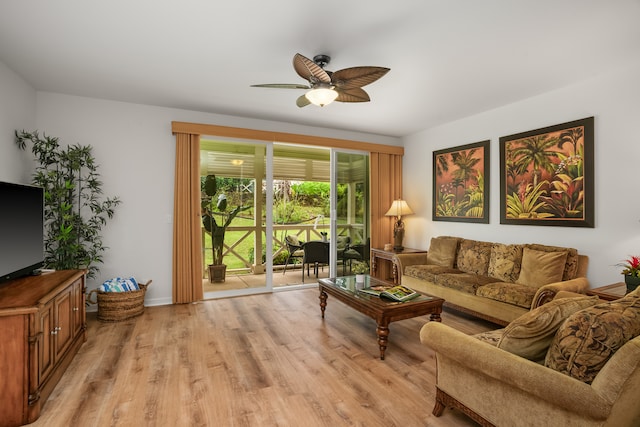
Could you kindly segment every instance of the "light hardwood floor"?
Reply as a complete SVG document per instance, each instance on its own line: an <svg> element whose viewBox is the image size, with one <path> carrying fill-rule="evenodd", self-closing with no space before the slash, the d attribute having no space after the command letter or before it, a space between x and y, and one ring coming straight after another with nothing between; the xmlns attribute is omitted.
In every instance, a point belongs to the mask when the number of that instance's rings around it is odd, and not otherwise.
<svg viewBox="0 0 640 427"><path fill-rule="evenodd" d="M439 418L433 417L435 361L433 352L419 342L419 329L429 320L428 316L391 323L386 360L379 360L374 321L329 297L325 320L321 320L317 288L208 301L195 304L146 308L144 315L132 320L118 323L101 323L90 312L88 322L88 339L48 400L35 426L403 426L471 426L476 425L459 412L449 409ZM463 317L454 312L444 311L442 321L468 334L498 328L492 324Z"/></svg>

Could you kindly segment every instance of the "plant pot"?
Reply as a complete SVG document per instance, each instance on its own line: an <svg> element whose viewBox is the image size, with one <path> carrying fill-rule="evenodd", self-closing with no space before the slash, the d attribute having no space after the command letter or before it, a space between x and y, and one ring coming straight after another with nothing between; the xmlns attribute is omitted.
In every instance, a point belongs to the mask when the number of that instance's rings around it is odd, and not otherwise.
<svg viewBox="0 0 640 427"><path fill-rule="evenodd" d="M214 265L213 264L208 266L209 272L209 279L210 283L217 283L224 282L226 277L226 264Z"/></svg>
<svg viewBox="0 0 640 427"><path fill-rule="evenodd" d="M625 275L625 282L627 290L627 294L635 290L640 284L640 277L628 275Z"/></svg>
<svg viewBox="0 0 640 427"><path fill-rule="evenodd" d="M364 283L365 279L365 274L356 274L356 283Z"/></svg>

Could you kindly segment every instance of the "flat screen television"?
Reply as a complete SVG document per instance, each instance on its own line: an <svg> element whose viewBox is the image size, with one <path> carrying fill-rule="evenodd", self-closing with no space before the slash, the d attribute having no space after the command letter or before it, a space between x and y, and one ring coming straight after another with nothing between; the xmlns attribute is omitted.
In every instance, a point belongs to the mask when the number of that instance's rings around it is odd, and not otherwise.
<svg viewBox="0 0 640 427"><path fill-rule="evenodd" d="M41 187L4 182L0 182L0 283L34 273L44 265L44 191Z"/></svg>

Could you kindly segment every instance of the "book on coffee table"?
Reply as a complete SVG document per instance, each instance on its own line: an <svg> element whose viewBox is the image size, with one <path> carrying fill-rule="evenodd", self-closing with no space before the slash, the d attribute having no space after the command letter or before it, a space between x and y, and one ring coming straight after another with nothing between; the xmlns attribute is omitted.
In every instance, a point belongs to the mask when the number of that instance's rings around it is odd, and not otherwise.
<svg viewBox="0 0 640 427"><path fill-rule="evenodd" d="M375 296L380 296L381 293L391 288L391 285L387 286L383 285L376 285L378 286L374 286L361 289L360 292L366 293Z"/></svg>
<svg viewBox="0 0 640 427"><path fill-rule="evenodd" d="M379 286L375 286L367 288L362 289L361 292L377 296L384 297L397 301L403 302L418 296L419 293L405 286L401 285L391 286L393 287Z"/></svg>

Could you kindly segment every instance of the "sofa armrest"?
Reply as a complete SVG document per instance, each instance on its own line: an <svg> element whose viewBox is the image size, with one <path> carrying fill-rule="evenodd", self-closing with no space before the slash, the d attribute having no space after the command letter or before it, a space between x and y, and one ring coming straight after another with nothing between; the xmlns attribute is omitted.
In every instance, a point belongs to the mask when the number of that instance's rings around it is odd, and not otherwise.
<svg viewBox="0 0 640 427"><path fill-rule="evenodd" d="M604 419L608 416L612 403L598 394L590 385L548 368L488 344L441 323L429 322L422 327L420 334L421 342L446 358L451 359L473 371L477 371L479 376L487 376L499 381L509 387L519 389L536 399L540 399L562 408L581 408L582 414L597 419ZM438 366L447 361L437 358Z"/></svg>
<svg viewBox="0 0 640 427"><path fill-rule="evenodd" d="M565 281L557 282L545 285L538 289L533 299L531 309L536 308L552 300L559 291L565 291L582 294L585 294L589 287L589 283L587 277L577 277L577 278Z"/></svg>
<svg viewBox="0 0 640 427"><path fill-rule="evenodd" d="M427 253L416 253L414 254L395 254L393 262L397 265L398 279L400 280L405 268L411 265L422 265L427 264Z"/></svg>

